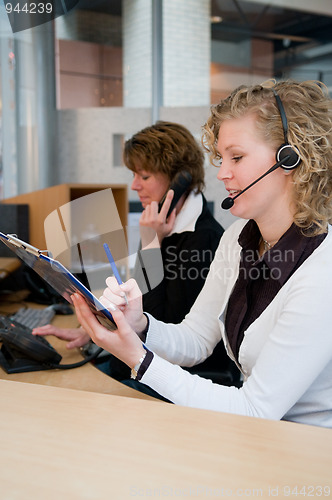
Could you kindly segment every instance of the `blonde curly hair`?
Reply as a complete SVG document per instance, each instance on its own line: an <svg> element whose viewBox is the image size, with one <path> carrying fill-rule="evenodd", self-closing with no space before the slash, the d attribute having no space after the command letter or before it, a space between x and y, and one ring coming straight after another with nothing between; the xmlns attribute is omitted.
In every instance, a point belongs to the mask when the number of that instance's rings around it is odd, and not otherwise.
<svg viewBox="0 0 332 500"><path fill-rule="evenodd" d="M288 125L288 143L292 146L297 148L301 161L292 173L293 177L295 210L294 223L306 234L312 236L326 232L328 224L332 222L332 101L325 86L321 82L313 81L296 82L292 80L283 81L276 83L273 79L259 85L239 87L218 104L211 107L211 114L203 128L202 144L209 153L211 164L221 157L216 148L220 125L225 120L239 117L252 112L257 116L256 126L263 139L277 150L284 141L284 133L280 114L273 91L273 88L280 97L286 114Z"/></svg>

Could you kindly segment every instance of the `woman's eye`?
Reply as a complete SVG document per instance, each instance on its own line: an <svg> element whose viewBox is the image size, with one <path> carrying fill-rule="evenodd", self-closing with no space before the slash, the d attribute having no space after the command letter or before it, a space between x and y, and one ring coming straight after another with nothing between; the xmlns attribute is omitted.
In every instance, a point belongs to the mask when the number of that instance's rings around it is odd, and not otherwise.
<svg viewBox="0 0 332 500"><path fill-rule="evenodd" d="M144 181L149 179L150 176L142 176L142 180L144 180Z"/></svg>
<svg viewBox="0 0 332 500"><path fill-rule="evenodd" d="M220 155L216 155L214 159L213 158L213 163L216 167L220 167L222 163L222 157Z"/></svg>
<svg viewBox="0 0 332 500"><path fill-rule="evenodd" d="M234 156L232 159L233 161L238 162L242 159L242 156Z"/></svg>

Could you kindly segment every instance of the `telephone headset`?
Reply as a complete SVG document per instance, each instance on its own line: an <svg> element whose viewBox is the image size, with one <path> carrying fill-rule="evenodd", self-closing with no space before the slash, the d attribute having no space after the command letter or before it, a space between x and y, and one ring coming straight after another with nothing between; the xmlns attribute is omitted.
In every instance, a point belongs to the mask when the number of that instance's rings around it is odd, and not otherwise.
<svg viewBox="0 0 332 500"><path fill-rule="evenodd" d="M277 162L283 161L280 166L287 171L296 168L300 161L299 151L294 147L290 146L288 142L288 123L286 114L281 100L275 89L272 90L274 94L279 112L281 118L284 136L284 142L278 149L276 154L276 158Z"/></svg>
<svg viewBox="0 0 332 500"><path fill-rule="evenodd" d="M225 198L221 204L222 209L230 209L234 205L234 201L242 194L264 177L275 170L280 167L287 171L295 169L300 162L300 158L298 150L290 145L288 141L288 123L286 113L280 97L275 89L271 89L273 92L281 119L282 123L284 138L284 142L278 149L276 153L276 159L277 161L270 169L235 196L234 198L230 197Z"/></svg>

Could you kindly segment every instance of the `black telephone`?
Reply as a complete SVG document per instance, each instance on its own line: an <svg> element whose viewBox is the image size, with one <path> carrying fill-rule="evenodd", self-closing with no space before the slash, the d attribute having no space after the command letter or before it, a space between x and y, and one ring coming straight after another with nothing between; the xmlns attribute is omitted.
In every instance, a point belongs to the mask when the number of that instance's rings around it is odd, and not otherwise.
<svg viewBox="0 0 332 500"><path fill-rule="evenodd" d="M182 170L176 174L167 191L163 197L159 204L159 212L165 200L168 191L171 189L174 191L174 196L167 214L166 219L170 214L181 197L188 189L190 185L192 180L192 176L188 171Z"/></svg>
<svg viewBox="0 0 332 500"><path fill-rule="evenodd" d="M31 329L5 316L0 316L0 340L2 344L0 352L0 365L4 368L7 373L15 373L49 369L53 368L60 363L62 357L51 345L44 337L39 336L35 336L31 333Z"/></svg>
<svg viewBox="0 0 332 500"><path fill-rule="evenodd" d="M0 365L8 374L53 369L68 369L80 367L89 362L93 361L102 353L103 349L101 348L94 349L92 353L86 355L83 360L75 363L67 364L60 364L62 357L44 337L33 335L31 329L8 317L0 315L0 343L2 343L0 351Z"/></svg>

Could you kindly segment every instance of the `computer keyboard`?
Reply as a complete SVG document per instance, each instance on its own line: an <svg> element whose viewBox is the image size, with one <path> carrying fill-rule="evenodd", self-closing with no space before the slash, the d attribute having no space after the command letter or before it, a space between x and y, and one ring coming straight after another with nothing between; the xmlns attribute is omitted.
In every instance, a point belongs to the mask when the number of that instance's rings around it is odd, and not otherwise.
<svg viewBox="0 0 332 500"><path fill-rule="evenodd" d="M50 305L49 307L38 309L27 307L23 307L18 310L14 315L11 315L11 319L27 327L32 329L39 326L43 326L51 322L55 315L55 310Z"/></svg>

